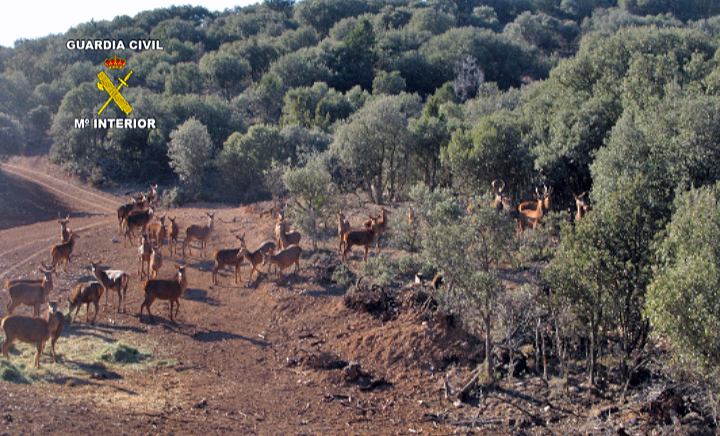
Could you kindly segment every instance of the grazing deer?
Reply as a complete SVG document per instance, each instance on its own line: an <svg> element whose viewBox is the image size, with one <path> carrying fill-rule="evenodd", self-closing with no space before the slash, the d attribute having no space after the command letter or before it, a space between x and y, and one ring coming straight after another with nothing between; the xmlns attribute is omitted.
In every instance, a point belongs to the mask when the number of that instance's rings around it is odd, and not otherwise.
<svg viewBox="0 0 720 436"><path fill-rule="evenodd" d="M509 198L504 194L505 182L501 179L502 186L497 186L498 180L492 180L492 189L494 197L492 204L499 212L503 210L505 206L506 207L511 208L511 202Z"/></svg>
<svg viewBox="0 0 720 436"><path fill-rule="evenodd" d="M219 285L218 276L218 271L225 266L233 266L235 274L235 283L238 283L238 277L240 274L239 266L242 261L242 257L239 253L244 245L244 233L242 236L234 235L241 242L241 247L236 249L230 249L218 250L213 253L213 257L215 264L212 270L212 283Z"/></svg>
<svg viewBox="0 0 720 436"><path fill-rule="evenodd" d="M525 229L530 228L535 229L542 219L545 214L550 210L551 204L551 195L553 191L553 188L548 189L545 185L543 194L540 194L537 188L534 196L537 201L530 201L521 203L518 207L519 213L518 221L519 229L519 233L523 233Z"/></svg>
<svg viewBox="0 0 720 436"><path fill-rule="evenodd" d="M267 241L260 245L258 249L252 252L251 252L245 247L244 240L242 240L242 249L237 253L238 266L244 256L251 264L253 266L248 279L248 285L250 284L253 273L257 270L257 266L261 264L264 260L264 256L267 254L274 254L276 249L276 244L272 241Z"/></svg>
<svg viewBox="0 0 720 436"><path fill-rule="evenodd" d="M75 317L71 319L71 323L75 321L82 305L82 304L86 304L86 322L89 322L89 311L90 303L93 303L95 308L95 312L92 323L95 324L99 309L99 304L102 295L105 291L105 288L101 282L90 282L88 283L82 283L78 284L74 293L68 300L70 304L68 311L71 316L74 309L75 311Z"/></svg>
<svg viewBox="0 0 720 436"><path fill-rule="evenodd" d="M12 314L13 310L21 304L33 306L34 310L34 316L40 316L40 306L48 301L48 297L53 288L52 274L55 267L49 268L43 262L38 270L45 276L41 279L24 279L10 280L5 283L4 288L10 298L7 306L8 314Z"/></svg>
<svg viewBox="0 0 720 436"><path fill-rule="evenodd" d="M278 269L278 284L282 284L282 270L295 263L295 269L294 274L296 277L299 270L299 260L303 250L297 245L292 245L274 254L266 253L263 259L263 266L268 263L277 265Z"/></svg>
<svg viewBox="0 0 720 436"><path fill-rule="evenodd" d="M576 203L577 211L575 217L576 220L579 221L583 218L588 211L593 210L586 198L587 190L581 194L577 195L573 193Z"/></svg>
<svg viewBox="0 0 720 436"><path fill-rule="evenodd" d="M375 240L377 232L377 222L372 222L369 228L365 228L361 230L356 230L345 233L343 237L345 248L343 252L343 261L347 263L347 255L348 253L354 245L363 246L365 250L364 253L363 261L366 261L369 248Z"/></svg>
<svg viewBox="0 0 720 436"><path fill-rule="evenodd" d="M175 218L168 217L170 224L168 225L169 229L168 234L168 242L170 254L177 253L177 241L179 234L179 228L175 221Z"/></svg>
<svg viewBox="0 0 720 436"><path fill-rule="evenodd" d="M61 226L61 241L59 242L63 243L68 242L70 237L70 231L67 227L68 222L69 224L69 219L70 215L68 214L66 218L62 218L58 212L58 222Z"/></svg>
<svg viewBox="0 0 720 436"><path fill-rule="evenodd" d="M108 304L108 293L113 289L118 293L118 299L117 312L120 313L121 309L121 303L123 306L122 313L126 313L126 293L129 280L129 276L125 271L119 270L104 270L100 269L100 262L95 263L91 263L91 269L94 275L97 279L106 289L106 307Z"/></svg>
<svg viewBox="0 0 720 436"><path fill-rule="evenodd" d="M147 225L148 239L155 244L160 249L164 243L167 236L167 230L165 224L165 216L163 215L156 220Z"/></svg>
<svg viewBox="0 0 720 436"><path fill-rule="evenodd" d="M35 363L36 368L40 367L39 360L43 352L44 346L46 341L52 338L51 352L53 359L53 363L57 361L55 353L55 344L61 333L64 322L64 318L61 313L57 311L57 304L52 301L44 318L34 317L30 317L19 315L9 315L3 318L0 323L5 333L6 337L5 341L2 346L2 351L5 358L9 359L8 352L11 345L16 339L26 343L35 344L37 348Z"/></svg>
<svg viewBox="0 0 720 436"><path fill-rule="evenodd" d="M139 262L138 274L141 280L145 271L144 266L146 262L148 265L148 271L147 275L149 276L150 272L150 260L152 252L148 237L146 233L144 233L139 240L138 250Z"/></svg>
<svg viewBox="0 0 720 436"><path fill-rule="evenodd" d="M51 268L54 269L58 263L63 262L64 270L67 274L67 267L69 262L70 262L76 239L80 236L75 234L71 231L69 231L68 241L63 243L57 244L51 248L51 253L52 261Z"/></svg>
<svg viewBox="0 0 720 436"><path fill-rule="evenodd" d="M165 279L150 279L146 280L143 286L143 290L145 294L145 298L141 306L140 311L139 318L142 318L143 308L146 307L151 321L154 323L154 318L150 310L152 303L157 299L170 301L170 319L174 324L173 307L176 304L175 317L179 311L180 303L179 299L187 288L188 284L184 266L176 266L178 269L178 278L173 280Z"/></svg>
<svg viewBox="0 0 720 436"><path fill-rule="evenodd" d="M338 253L342 253L343 245L344 241L343 240L343 235L352 229L351 228L350 224L340 209L337 213L338 223L339 246Z"/></svg>
<svg viewBox="0 0 720 436"><path fill-rule="evenodd" d="M183 243L183 256L185 256L185 248L187 245L189 254L192 256L190 242L194 239L201 241L201 255L204 256L207 241L212 233L214 226L214 218L215 212L212 213L206 213L208 217L208 224L204 226L198 225L191 225L186 230L186 237Z"/></svg>
<svg viewBox="0 0 720 436"><path fill-rule="evenodd" d="M141 229L141 233L145 233L148 224L154 215L154 207L151 206L148 210L136 212L134 212L124 218L122 225L124 230L124 247L128 239L135 237L134 230L138 228Z"/></svg>
<svg viewBox="0 0 720 436"><path fill-rule="evenodd" d="M149 273L152 278L157 278L158 271L162 267L163 261L162 256L160 252L158 247L152 247L150 259L149 264Z"/></svg>
<svg viewBox="0 0 720 436"><path fill-rule="evenodd" d="M299 245L301 239L301 235L298 231L294 231L290 232L289 225L285 219L278 221L276 225L276 233L279 237L277 246L281 249L285 249L293 245Z"/></svg>

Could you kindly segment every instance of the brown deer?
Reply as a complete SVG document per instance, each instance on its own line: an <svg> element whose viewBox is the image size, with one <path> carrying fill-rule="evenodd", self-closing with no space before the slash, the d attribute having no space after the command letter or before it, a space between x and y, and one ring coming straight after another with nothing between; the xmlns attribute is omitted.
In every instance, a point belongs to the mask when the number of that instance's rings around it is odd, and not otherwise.
<svg viewBox="0 0 720 436"><path fill-rule="evenodd" d="M388 211L383 207L381 209L381 213L380 217L374 220L374 226L373 224L375 235L376 248L379 252L380 249L379 240L382 235L387 231L388 227L388 217L392 212Z"/></svg>
<svg viewBox="0 0 720 436"><path fill-rule="evenodd" d="M534 196L537 201L530 201L521 203L518 207L519 215L518 217L519 233L523 233L525 229L531 228L535 229L542 219L545 214L551 209L551 195L553 191L553 188L548 189L545 185L543 194L540 194L537 188Z"/></svg>
<svg viewBox="0 0 720 436"><path fill-rule="evenodd" d="M9 359L8 351L11 345L15 340L36 345L37 351L35 362L35 367L40 368L39 360L42 355L46 340L52 339L51 354L52 352L53 362L57 361L55 353L55 343L60 335L64 322L62 314L58 312L56 303L52 302L44 318L34 317L29 317L21 315L9 315L3 318L0 323L5 333L6 337L5 341L2 346L2 351L5 358Z"/></svg>
<svg viewBox="0 0 720 436"><path fill-rule="evenodd" d="M117 210L118 223L119 227L119 232L122 233L123 229L122 222L123 224L124 218L128 216L133 212L138 210L137 203L134 197L131 202L123 205L119 206Z"/></svg>
<svg viewBox="0 0 720 436"><path fill-rule="evenodd" d="M285 219L277 221L276 228L276 233L278 236L278 242L277 247L280 249L284 249L289 247L293 245L299 245L302 235L297 231L290 231L289 225Z"/></svg>
<svg viewBox="0 0 720 436"><path fill-rule="evenodd" d="M152 222L147 226L147 230L148 236L149 241L154 242L156 246L160 249L164 243L167 236L167 230L165 224L165 216L163 215L156 220Z"/></svg>
<svg viewBox="0 0 720 436"><path fill-rule="evenodd" d="M238 283L238 277L240 274L240 264L242 261L242 257L239 253L244 244L244 233L242 236L234 235L241 242L241 247L236 249L230 249L218 250L213 253L213 257L215 264L212 270L212 283L219 285L218 276L218 271L225 266L233 266L235 275L235 283Z"/></svg>
<svg viewBox="0 0 720 436"><path fill-rule="evenodd" d="M348 253L354 245L360 246L364 246L364 254L363 261L366 261L369 248L376 238L377 232L377 222L372 222L369 228L365 228L361 230L356 230L345 233L343 237L345 248L343 252L343 261L347 263L347 255Z"/></svg>
<svg viewBox="0 0 720 436"><path fill-rule="evenodd" d="M134 212L124 218L122 225L125 238L124 241L124 247L128 239L135 237L134 229L141 229L141 233L145 233L148 224L154 215L154 207L151 206L148 210Z"/></svg>
<svg viewBox="0 0 720 436"><path fill-rule="evenodd" d="M586 191L581 194L577 195L573 193L575 200L577 209L575 217L576 220L579 221L585 216L588 211L592 210L592 208L588 201L586 197L587 191Z"/></svg>
<svg viewBox="0 0 720 436"><path fill-rule="evenodd" d="M342 253L343 245L344 244L343 237L344 234L351 230L350 224L340 209L337 213L338 223L339 246L338 253Z"/></svg>
<svg viewBox="0 0 720 436"><path fill-rule="evenodd" d="M106 301L105 305L107 306L108 302L108 295L110 291L114 289L118 295L118 299L117 312L120 313L121 309L121 303L123 306L122 313L126 313L126 296L129 279L129 275L125 271L108 269L109 270L104 270L100 269L100 262L93 262L91 265L91 269L94 275L97 279L106 289Z"/></svg>
<svg viewBox="0 0 720 436"><path fill-rule="evenodd" d="M170 254L177 253L177 242L179 234L179 228L175 221L176 218L172 218L168 217L170 224L168 225L169 229L168 234L168 242Z"/></svg>
<svg viewBox="0 0 720 436"><path fill-rule="evenodd" d="M76 239L80 237L79 235L75 234L71 231L69 231L68 241L63 243L57 244L52 247L51 250L52 261L51 268L54 269L58 263L63 262L64 270L67 274L67 267L69 262L70 262Z"/></svg>
<svg viewBox="0 0 720 436"><path fill-rule="evenodd" d="M494 198L492 204L498 211L502 211L506 207L511 207L511 202L509 198L504 194L505 182L501 180L502 185L498 187L497 184L498 180L492 180L492 187Z"/></svg>
<svg viewBox="0 0 720 436"><path fill-rule="evenodd" d="M43 262L38 270L45 276L41 279L24 279L10 280L5 283L4 288L10 298L7 306L8 314L12 314L13 310L21 304L33 306L34 312L33 312L36 317L40 315L40 306L48 301L48 297L53 288L52 274L55 268L48 268Z"/></svg>
<svg viewBox="0 0 720 436"><path fill-rule="evenodd" d="M90 303L93 303L95 308L95 313L91 323L95 324L99 309L99 304L102 295L105 291L105 288L102 283L93 281L95 282L83 283L78 284L74 293L68 300L70 304L68 311L71 316L74 309L75 310L75 314L74 318L71 318L71 323L75 321L82 305L82 304L86 304L86 322L90 322L89 317Z"/></svg>
<svg viewBox="0 0 720 436"><path fill-rule="evenodd" d="M65 217L67 218L62 218L58 212L58 223L60 224L61 228L61 241L59 242L63 243L68 242L70 237L70 230L66 227L69 222L70 215L69 214Z"/></svg>
<svg viewBox="0 0 720 436"><path fill-rule="evenodd" d="M198 225L191 225L186 230L186 237L183 243L183 256L185 256L185 248L187 245L189 254L192 256L190 242L194 239L201 241L201 256L205 256L205 250L207 241L212 233L214 226L214 218L215 212L211 213L206 213L208 217L208 224L204 226Z"/></svg>
<svg viewBox="0 0 720 436"><path fill-rule="evenodd" d="M274 254L266 253L263 259L263 265L269 264L278 266L278 284L282 284L282 270L295 263L294 275L297 276L299 269L299 262L302 252L302 248L297 245L292 245Z"/></svg>
<svg viewBox="0 0 720 436"><path fill-rule="evenodd" d="M238 262L238 266L244 256L251 263L252 267L248 280L248 285L250 284L253 273L257 270L257 266L263 262L265 254L274 254L276 249L276 244L272 241L265 241L256 251L250 252L245 246L243 239L242 249L237 254Z"/></svg>
<svg viewBox="0 0 720 436"><path fill-rule="evenodd" d="M152 278L157 278L158 272L162 266L163 262L162 256L160 252L158 247L151 247L151 254L149 264L149 273Z"/></svg>
<svg viewBox="0 0 720 436"><path fill-rule="evenodd" d="M175 311L175 317L179 313L180 299L188 285L187 278L185 271L185 266L176 266L178 269L178 278L173 280L165 279L150 279L146 280L143 286L145 297L140 309L139 318L142 318L143 308L146 308L151 321L154 323L154 318L149 308L156 299L170 301L170 318L171 322L175 323L173 315L173 307L176 306Z"/></svg>
<svg viewBox="0 0 720 436"><path fill-rule="evenodd" d="M146 262L148 265L148 270L147 274L149 277L150 271L150 260L152 252L148 237L146 233L144 233L139 240L138 250L139 262L138 274L141 280L145 271L144 266Z"/></svg>

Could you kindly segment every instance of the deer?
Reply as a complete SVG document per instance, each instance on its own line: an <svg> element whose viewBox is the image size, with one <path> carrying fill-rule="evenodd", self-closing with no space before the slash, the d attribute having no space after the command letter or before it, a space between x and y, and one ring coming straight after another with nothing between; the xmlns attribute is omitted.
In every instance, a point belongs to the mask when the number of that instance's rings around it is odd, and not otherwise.
<svg viewBox="0 0 720 436"><path fill-rule="evenodd" d="M530 228L535 229L542 219L545 214L550 210L551 204L551 195L553 191L553 188L548 189L546 185L542 194L540 194L537 188L534 196L537 201L529 201L521 203L518 207L519 215L518 219L519 233L523 233L525 229Z"/></svg>
<svg viewBox="0 0 720 436"><path fill-rule="evenodd" d="M380 237L385 233L388 227L388 217L392 212L388 211L383 207L381 210L381 216L373 220L374 224L370 227L365 225L366 229L374 228L375 236L376 248L379 252L380 249L379 242Z"/></svg>
<svg viewBox="0 0 720 436"><path fill-rule="evenodd" d="M90 303L94 303L95 311L91 324L95 324L99 309L99 304L102 295L105 291L105 287L102 283L95 281L87 283L82 283L78 284L74 293L68 300L70 305L68 311L71 316L74 309L75 310L75 314L74 318L71 318L71 323L75 321L82 305L82 304L86 304L86 322L90 322L89 317Z"/></svg>
<svg viewBox="0 0 720 436"><path fill-rule="evenodd" d="M343 261L347 263L347 254L349 253L353 245L364 246L365 251L363 261L366 261L369 248L375 240L377 233L377 222L372 222L369 228L365 228L348 232L343 235L343 239L345 244L345 248L343 252Z"/></svg>
<svg viewBox="0 0 720 436"><path fill-rule="evenodd" d="M177 279L150 279L146 280L143 286L143 290L145 294L145 298L141 306L140 311L139 318L142 317L143 310L146 306L150 319L154 324L154 318L150 310L152 303L157 299L170 301L170 318L171 322L175 323L173 315L173 306L176 305L175 316L178 314L180 305L179 299L187 288L188 284L184 266L176 266L178 269L178 275Z"/></svg>
<svg viewBox="0 0 720 436"><path fill-rule="evenodd" d="M576 204L577 209L575 217L576 221L581 221L588 211L593 210L586 198L587 190L579 195L573 194Z"/></svg>
<svg viewBox="0 0 720 436"><path fill-rule="evenodd" d="M64 322L64 318L61 312L57 311L57 306L55 302L51 302L47 312L44 318L23 316L24 315L8 315L1 320L0 324L5 332L6 338L2 347L2 351L5 358L9 359L8 351L11 345L15 340L36 345L37 349L37 353L35 359L35 367L40 368L39 360L42 355L45 343L52 338L51 347L51 353L53 358L53 362L57 362L55 351L55 344L61 333Z"/></svg>
<svg viewBox="0 0 720 436"><path fill-rule="evenodd" d="M159 250L164 243L167 236L167 230L165 224L165 214L156 220L150 223L147 227L148 237L150 241L154 241Z"/></svg>
<svg viewBox="0 0 720 436"><path fill-rule="evenodd" d="M149 273L152 278L157 278L158 271L162 267L163 261L162 256L159 250L159 247L152 247L150 259L149 264Z"/></svg>
<svg viewBox="0 0 720 436"><path fill-rule="evenodd" d="M122 233L123 229L122 224L125 218L138 209L137 205L137 201L133 198L131 202L123 205L119 206L117 210L118 223L119 227L119 232Z"/></svg>
<svg viewBox="0 0 720 436"><path fill-rule="evenodd" d="M106 307L108 304L108 295L111 289L117 291L118 299L117 312L120 313L121 309L121 303L123 306L122 313L126 313L126 293L129 280L129 276L125 271L108 269L109 270L104 270L100 269L101 262L94 262L90 264L93 274L100 283L102 283L106 290Z"/></svg>
<svg viewBox="0 0 720 436"><path fill-rule="evenodd" d="M342 253L343 245L344 241L343 240L343 235L352 229L351 228L350 224L340 209L337 213L338 223L339 246L338 253Z"/></svg>
<svg viewBox="0 0 720 436"><path fill-rule="evenodd" d="M48 301L48 297L53 288L52 274L55 270L54 267L48 268L42 261L41 266L38 270L45 276L41 279L26 279L10 280L5 283L4 288L10 298L7 306L8 314L12 314L13 310L21 304L33 306L34 310L34 316L38 317L40 314L40 306Z"/></svg>
<svg viewBox="0 0 720 436"><path fill-rule="evenodd" d="M244 239L241 239L242 245L242 249L237 253L238 266L244 256L251 264L253 266L248 279L248 285L250 284L253 273L257 270L257 266L263 262L265 254L274 254L276 249L276 244L272 241L267 241L262 244L255 251L251 252L245 247Z"/></svg>
<svg viewBox="0 0 720 436"><path fill-rule="evenodd" d="M154 214L154 207L151 206L148 210L136 212L134 212L124 218L122 224L124 236L124 245L125 247L128 239L135 236L134 231L137 227L141 229L141 233L145 233L147 225L151 220Z"/></svg>
<svg viewBox="0 0 720 436"><path fill-rule="evenodd" d="M276 228L276 233L278 236L278 242L277 247L284 249L289 247L293 245L299 245L302 235L297 231L289 232L289 225L285 219L277 221Z"/></svg>
<svg viewBox="0 0 720 436"><path fill-rule="evenodd" d="M263 266L269 263L271 265L277 265L278 269L278 284L282 285L282 270L295 263L295 269L294 274L296 277L299 270L299 262L302 252L302 248L298 245L292 245L287 248L281 250L274 254L266 253L263 258Z"/></svg>
<svg viewBox="0 0 720 436"><path fill-rule="evenodd" d="M511 208L511 200L504 194L505 182L500 178L502 185L498 187L497 184L498 180L493 180L491 184L494 197L492 204L493 207L499 212L503 211L504 207Z"/></svg>
<svg viewBox="0 0 720 436"><path fill-rule="evenodd" d="M70 215L69 214L65 217L67 218L62 218L58 212L58 223L60 224L61 228L61 232L60 234L61 238L60 242L63 243L68 242L70 237L70 230L66 227L69 222Z"/></svg>
<svg viewBox="0 0 720 436"><path fill-rule="evenodd" d="M234 266L235 276L235 283L238 284L238 277L240 274L239 268L243 258L239 253L244 245L244 233L242 236L234 235L241 243L241 247L236 249L228 249L218 250L213 253L213 257L215 264L212 270L212 283L219 285L218 276L218 271L225 266Z"/></svg>
<svg viewBox="0 0 720 436"><path fill-rule="evenodd" d="M67 267L70 262L76 239L80 237L79 235L75 234L70 230L69 233L68 241L63 243L57 244L50 249L52 260L51 268L55 268L58 263L63 262L64 270L67 274Z"/></svg>
<svg viewBox="0 0 720 436"><path fill-rule="evenodd" d="M176 247L179 234L179 228L175 221L175 218L168 217L170 224L168 225L169 229L168 234L168 242L170 254L176 253L177 251Z"/></svg>
<svg viewBox="0 0 720 436"><path fill-rule="evenodd" d="M139 240L138 251L139 263L138 274L141 280L143 276L145 271L144 266L146 262L148 265L148 271L147 275L149 276L150 272L150 265L149 265L152 252L148 237L146 233L144 233Z"/></svg>
<svg viewBox="0 0 720 436"><path fill-rule="evenodd" d="M191 225L186 230L186 237L183 243L183 258L185 255L185 247L188 246L188 251L192 256L190 242L194 239L201 241L201 254L203 257L205 253L206 243L212 233L214 226L214 218L215 212L211 213L205 213L208 217L208 224L204 226L198 225Z"/></svg>

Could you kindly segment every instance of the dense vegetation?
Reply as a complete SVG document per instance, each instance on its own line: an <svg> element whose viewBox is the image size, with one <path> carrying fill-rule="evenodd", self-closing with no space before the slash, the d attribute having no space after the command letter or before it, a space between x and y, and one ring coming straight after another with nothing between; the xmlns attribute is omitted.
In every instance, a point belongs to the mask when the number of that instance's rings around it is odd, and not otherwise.
<svg viewBox="0 0 720 436"><path fill-rule="evenodd" d="M627 379L642 361L652 326L673 340L679 360L693 362L698 373L711 376L720 361L716 338L720 321L718 257L720 145L720 3L707 1L469 0L266 0L262 4L215 13L199 7L173 7L81 25L64 35L17 42L14 48L0 51L0 147L2 154L50 152L51 158L96 184L131 181L176 184L175 198L245 201L294 194L304 230L316 238L316 221L329 219L335 193L364 192L373 203L412 199L420 217L395 240L445 271L464 303L456 309L480 316L479 330L503 321L499 307L510 307L497 270L514 261L500 254L517 251L513 239L500 236L513 230L479 207L473 214L464 213L469 202L490 203L486 195L492 179L503 179L515 204L528 199L537 185L554 187L554 209L569 209L575 192L589 191L595 210L576 226L558 214L559 242L552 251L540 241L533 250L548 264L538 282L549 297L533 313L552 324L553 353L563 369L567 359L587 357L589 378L594 381L598 356L618 356L614 366ZM157 130L74 129L74 118L91 118L98 110L95 76L108 53L65 49L67 39L161 39L164 51L118 51L134 71L131 86L122 92L134 106L132 117L157 119ZM465 250L442 251L457 240L474 243ZM495 237L484 239L482 226L491 226ZM109 105L106 117L117 116L118 110ZM428 229L420 239L417 222Z"/></svg>

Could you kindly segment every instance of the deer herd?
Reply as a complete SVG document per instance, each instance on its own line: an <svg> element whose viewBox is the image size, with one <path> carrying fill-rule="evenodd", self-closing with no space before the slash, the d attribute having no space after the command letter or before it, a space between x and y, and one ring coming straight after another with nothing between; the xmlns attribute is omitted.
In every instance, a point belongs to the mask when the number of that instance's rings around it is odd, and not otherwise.
<svg viewBox="0 0 720 436"><path fill-rule="evenodd" d="M119 233L124 237L123 246L127 246L127 241L138 237L138 275L144 296L138 317L146 310L151 322L155 322L150 307L156 299L170 301L170 321L174 323L180 307L180 299L188 286L187 261L182 265L176 265L177 275L173 278L157 278L163 263L162 248L167 239L167 255L176 254L180 230L175 217L155 216L157 185L152 185L150 191L117 208ZM49 267L42 261L39 271L43 277L36 279L16 279L6 281L4 288L9 298L7 309L8 315L0 321L7 337L1 349L7 358L10 345L14 340L37 344L35 365L39 367L39 362L46 341L52 339L52 355L55 362L55 343L62 330L65 318L57 309L58 302L49 302L49 296L53 288L53 276L59 263L67 271L78 236L68 227L70 216L57 216L61 227L60 242L52 246L50 252L52 260ZM264 241L253 252L246 246L245 235L233 234L238 241L238 247L213 251L212 284L219 285L218 274L225 265L234 268L235 283L242 282L240 265L246 259L252 268L248 276L248 287L259 266L276 267L278 284L282 284L284 270L294 265L294 276L298 274L303 251L300 245L302 234L292 229L282 210L275 221L275 238ZM86 304L86 321L95 324L103 292L107 308L109 291L114 290L117 294L117 313L126 313L126 300L130 274L122 270L102 267L103 261L91 262L90 268L96 281L78 283L72 296L67 298L72 323L76 318L81 306ZM337 211L338 229L338 253L346 263L353 246L364 248L363 261L367 260L369 250L373 242L380 251L379 241L387 231L390 211L382 207L379 216L370 216L357 228L353 228L342 210ZM550 209L553 189L544 186L542 192L536 188L533 201L521 202L517 209L518 234L537 227ZM192 224L186 227L182 247L182 257L192 256L191 241L198 241L200 248L200 256L204 257L207 243L213 234L215 223L215 213L207 213L206 224ZM495 180L491 183L493 196L492 207L499 211L512 211L512 202L505 192L505 183L501 180ZM575 220L581 220L591 208L584 192L574 196L577 209ZM22 304L33 307L33 316L14 315L13 311ZM406 215L409 226L417 216L411 207ZM50 308L40 317L40 307L47 303ZM90 303L94 305L94 316L90 321Z"/></svg>

